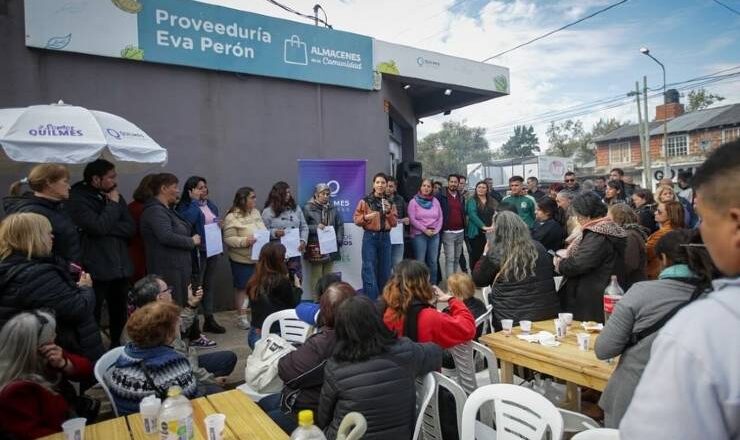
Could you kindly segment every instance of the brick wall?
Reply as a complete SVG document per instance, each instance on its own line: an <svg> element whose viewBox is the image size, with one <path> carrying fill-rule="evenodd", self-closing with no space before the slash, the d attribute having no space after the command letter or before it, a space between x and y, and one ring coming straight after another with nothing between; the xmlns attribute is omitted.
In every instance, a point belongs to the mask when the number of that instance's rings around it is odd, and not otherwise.
<svg viewBox="0 0 740 440"><path fill-rule="evenodd" d="M630 139L631 153L631 162L624 164L611 164L609 160L609 144L614 142L605 142L597 144L596 159L596 167L601 168L611 168L612 165L627 168L631 166L639 165L642 160L639 139L636 137ZM704 154L704 150L701 146L701 141L706 140L709 142L707 151L718 147L722 141L722 130L717 128L710 129L689 133L689 143L688 156L699 156ZM662 151L662 134L652 136L650 140L650 155L653 162L663 158Z"/></svg>

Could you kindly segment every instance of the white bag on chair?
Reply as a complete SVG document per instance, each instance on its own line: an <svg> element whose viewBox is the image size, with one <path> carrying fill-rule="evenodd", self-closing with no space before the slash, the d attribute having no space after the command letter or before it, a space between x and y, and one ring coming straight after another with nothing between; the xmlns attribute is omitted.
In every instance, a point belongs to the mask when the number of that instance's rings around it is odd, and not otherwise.
<svg viewBox="0 0 740 440"><path fill-rule="evenodd" d="M249 386L259 393L267 394L281 392L283 383L278 374L278 361L284 356L296 349L293 345L279 336L274 334L268 334L257 342L252 353L248 356L245 371L245 379Z"/></svg>

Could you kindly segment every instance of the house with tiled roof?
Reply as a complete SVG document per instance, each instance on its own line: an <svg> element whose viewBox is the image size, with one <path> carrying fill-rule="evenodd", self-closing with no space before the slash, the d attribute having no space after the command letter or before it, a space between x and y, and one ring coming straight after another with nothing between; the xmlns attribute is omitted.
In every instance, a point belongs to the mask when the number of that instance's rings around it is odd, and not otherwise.
<svg viewBox="0 0 740 440"><path fill-rule="evenodd" d="M663 177L663 171L667 156L673 179L679 171L693 169L703 162L708 152L722 144L740 137L740 104L726 105L685 113L683 104L677 101L677 93L668 90L669 101L655 108L655 119L649 122L651 170L651 174L656 181ZM596 146L596 174L608 174L609 170L616 167L621 168L638 183L643 170L643 160L641 151L638 124L631 124L616 129L609 133L594 139ZM664 120L666 124L667 136L665 146L663 146Z"/></svg>

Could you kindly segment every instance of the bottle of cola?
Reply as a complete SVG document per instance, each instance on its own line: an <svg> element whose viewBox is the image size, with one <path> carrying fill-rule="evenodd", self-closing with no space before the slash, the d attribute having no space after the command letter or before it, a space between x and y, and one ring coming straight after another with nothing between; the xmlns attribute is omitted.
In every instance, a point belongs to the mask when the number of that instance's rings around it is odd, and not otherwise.
<svg viewBox="0 0 740 440"><path fill-rule="evenodd" d="M624 292L617 281L617 276L612 274L610 283L605 290L603 298L605 322L606 322L613 312L614 308L619 300L624 296Z"/></svg>

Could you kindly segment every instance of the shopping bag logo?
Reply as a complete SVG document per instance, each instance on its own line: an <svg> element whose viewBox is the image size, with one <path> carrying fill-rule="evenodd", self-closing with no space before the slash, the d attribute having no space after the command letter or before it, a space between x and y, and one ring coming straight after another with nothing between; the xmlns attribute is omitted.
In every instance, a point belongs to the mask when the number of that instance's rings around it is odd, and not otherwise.
<svg viewBox="0 0 740 440"><path fill-rule="evenodd" d="M304 65L308 65L307 52L307 47L305 43L300 40L299 36L293 35L284 41L284 62L289 64Z"/></svg>

